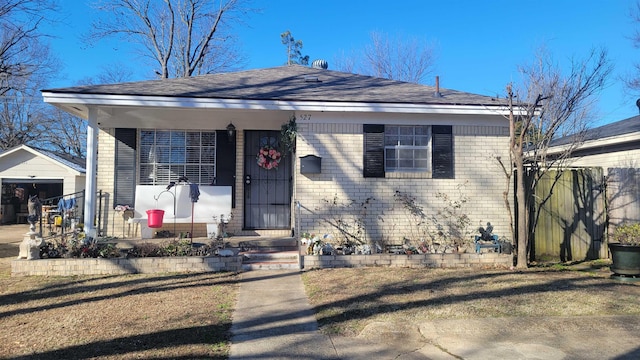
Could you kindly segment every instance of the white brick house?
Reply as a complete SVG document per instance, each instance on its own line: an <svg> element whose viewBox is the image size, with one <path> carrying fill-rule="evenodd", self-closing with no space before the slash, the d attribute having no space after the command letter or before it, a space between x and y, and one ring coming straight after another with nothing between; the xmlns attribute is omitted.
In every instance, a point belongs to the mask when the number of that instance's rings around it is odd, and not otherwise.
<svg viewBox="0 0 640 360"><path fill-rule="evenodd" d="M185 78L43 90L45 101L73 114L89 120L88 163L94 162L98 167L88 166L87 190L92 186L112 195L110 205L125 204L134 206L142 185L163 186L184 176L201 185L232 186L233 214L229 229L233 234L288 235L300 224L299 232L339 234L334 220L343 216L341 224L371 240L401 241L403 237L412 237L413 225L396 194L410 195L428 219L445 207L444 194L452 201L464 199L461 210L470 217L472 232L487 221L494 224L496 233L508 235L509 221L502 194L509 187L495 157L508 158L508 122L504 116L505 102L490 97L407 83L296 65ZM276 169L264 169L257 164L260 149L270 147L284 154L279 135L281 127L295 116L298 136L296 152L281 158ZM105 227L118 236L140 236L122 224L122 218L107 214ZM197 223L194 235L204 236L205 226ZM228 137L228 125L235 127L235 136ZM186 224L178 223L181 231Z"/></svg>

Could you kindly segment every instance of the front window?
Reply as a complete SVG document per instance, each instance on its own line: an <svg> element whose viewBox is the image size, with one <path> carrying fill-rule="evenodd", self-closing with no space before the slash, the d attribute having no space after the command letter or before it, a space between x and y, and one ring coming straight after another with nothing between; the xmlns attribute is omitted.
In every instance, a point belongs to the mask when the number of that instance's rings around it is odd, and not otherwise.
<svg viewBox="0 0 640 360"><path fill-rule="evenodd" d="M154 130L140 130L140 170L139 185L164 185L186 175L190 182L202 185L212 185L215 175L215 151L216 147L215 132Z"/></svg>
<svg viewBox="0 0 640 360"><path fill-rule="evenodd" d="M384 138L385 146L384 150L385 160L385 171L422 172L426 172L430 171L431 145L431 126L394 126L386 125L384 131Z"/></svg>

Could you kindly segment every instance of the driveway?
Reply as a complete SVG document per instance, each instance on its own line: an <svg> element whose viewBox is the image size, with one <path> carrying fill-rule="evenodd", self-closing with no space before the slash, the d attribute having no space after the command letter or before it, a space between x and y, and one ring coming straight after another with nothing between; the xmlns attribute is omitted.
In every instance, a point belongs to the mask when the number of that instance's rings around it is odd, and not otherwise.
<svg viewBox="0 0 640 360"><path fill-rule="evenodd" d="M25 234L29 232L29 224L9 224L7 225L0 225L0 244L6 244L15 243L17 246L24 238Z"/></svg>
<svg viewBox="0 0 640 360"><path fill-rule="evenodd" d="M29 224L13 224L11 225L0 225L0 274L10 273L11 261L17 257L19 253L19 245L23 240L25 235L29 230Z"/></svg>

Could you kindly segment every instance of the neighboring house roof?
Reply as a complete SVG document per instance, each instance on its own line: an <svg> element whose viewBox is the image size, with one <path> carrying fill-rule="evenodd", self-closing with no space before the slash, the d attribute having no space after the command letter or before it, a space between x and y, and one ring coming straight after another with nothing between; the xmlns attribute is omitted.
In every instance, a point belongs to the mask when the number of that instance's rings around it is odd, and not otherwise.
<svg viewBox="0 0 640 360"><path fill-rule="evenodd" d="M584 141L602 140L608 138L617 137L636 133L640 133L640 116L635 116L630 118L615 122L591 129L586 130L584 134ZM566 136L553 141L551 145L555 146L568 144L573 142L575 136Z"/></svg>
<svg viewBox="0 0 640 360"><path fill-rule="evenodd" d="M581 135L582 143L574 155L578 155L587 150L597 148L602 152L609 150L619 150L626 149L630 146L637 149L640 138L640 116L633 117L587 130ZM550 153L558 152L575 141L576 135L571 135L554 140L550 144Z"/></svg>
<svg viewBox="0 0 640 360"><path fill-rule="evenodd" d="M80 104L98 103L110 97L119 101L148 97L233 100L238 101L276 101L283 107L288 102L398 104L431 105L463 105L483 108L495 106L504 107L507 100L441 88L437 96L435 87L386 79L296 65L261 69L188 77L113 84L71 87L43 90L46 102L59 103L73 103L72 98L76 100L81 99ZM61 98L61 93L71 98ZM185 103L173 103L183 107ZM75 111L82 111L79 107Z"/></svg>
<svg viewBox="0 0 640 360"><path fill-rule="evenodd" d="M38 151L47 156L59 162L72 169L81 173L85 173L86 163L85 159L83 159L65 154L59 154L44 150L38 148L37 152Z"/></svg>
<svg viewBox="0 0 640 360"><path fill-rule="evenodd" d="M50 151L40 149L36 149L26 145L20 145L0 153L0 160L4 157L21 150L27 151L35 155L47 158L67 168L80 174L86 174L85 163L84 159L73 157L67 155L57 154Z"/></svg>

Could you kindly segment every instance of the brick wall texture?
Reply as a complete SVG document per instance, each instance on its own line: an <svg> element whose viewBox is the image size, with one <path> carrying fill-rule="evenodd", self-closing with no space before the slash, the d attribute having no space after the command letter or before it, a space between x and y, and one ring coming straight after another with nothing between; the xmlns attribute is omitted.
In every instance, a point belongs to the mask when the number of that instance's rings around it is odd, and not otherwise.
<svg viewBox="0 0 640 360"><path fill-rule="evenodd" d="M496 158L508 159L508 128L506 123L487 122L485 126L472 125L468 122L453 126L455 173L455 179L432 179L429 173L387 173L386 178L363 178L363 124L349 121L322 123L299 122L296 158L310 154L322 156L322 173L301 175L297 158L295 164L294 201L300 201L300 208L293 207L292 228L297 226L297 216L299 211L300 232L330 234L338 242L342 238L340 228L346 229L369 242L401 243L406 238L416 241L437 239L440 231L447 226L443 212L456 206L456 213L468 215L469 225L462 235L470 240L479 226L491 222L494 226L494 233L509 237L509 217L504 204L503 193L508 187L510 202L513 197L512 187L508 184ZM121 237L140 237L139 224L128 223L125 217L113 210L114 170L113 162L115 145L112 129L106 129L99 132L98 188L104 192L101 231L105 234ZM236 207L227 231L238 234L242 232L243 197L243 156L242 131L238 131L237 146L237 174ZM395 194L403 194L413 199L413 204L422 209L424 216L420 224L407 210ZM205 224L195 224L194 236L206 236ZM178 232L190 230L190 224L178 224ZM172 224L166 224L164 229L172 231Z"/></svg>
<svg viewBox="0 0 640 360"><path fill-rule="evenodd" d="M367 242L402 243L404 237L413 241L440 241L439 232L448 228L447 219L455 220L457 216L443 215L448 210L454 210L458 215L465 214L469 217L469 225L463 233L464 239L471 239L480 225L490 222L494 225L494 233L503 236L509 236L509 218L502 194L507 188L507 182L496 158L508 159L508 126L453 126L455 173L455 179L432 179L429 173L387 173L385 178L363 178L363 145L362 124L298 124L299 138L297 149L297 157L312 154L322 157L322 172L318 174L297 175L295 196L300 202L300 231L321 235L328 234L338 243L342 237L340 227L345 228L352 233L359 233ZM424 218L418 219L411 214L395 194L404 194L424 214Z"/></svg>

